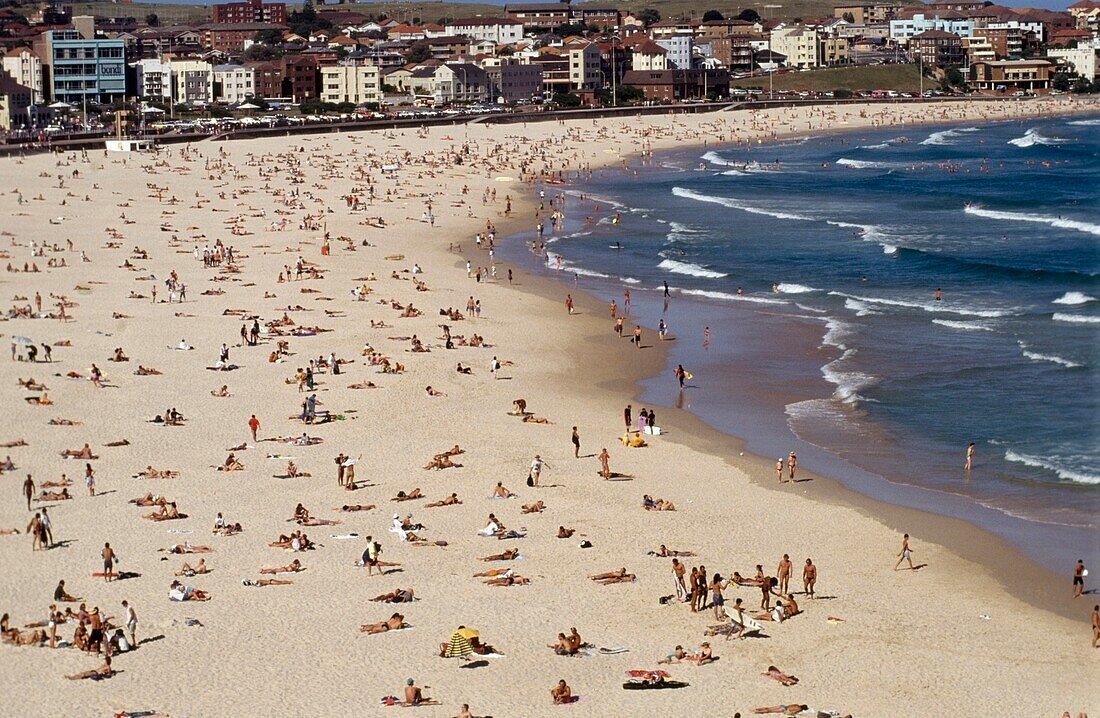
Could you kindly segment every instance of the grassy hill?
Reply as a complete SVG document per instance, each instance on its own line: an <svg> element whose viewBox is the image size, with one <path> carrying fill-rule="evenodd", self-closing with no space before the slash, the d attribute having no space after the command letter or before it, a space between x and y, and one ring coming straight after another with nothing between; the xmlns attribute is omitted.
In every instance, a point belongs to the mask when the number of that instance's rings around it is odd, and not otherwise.
<svg viewBox="0 0 1100 718"><path fill-rule="evenodd" d="M805 91L829 91L839 89L860 90L888 89L915 92L920 88L919 68L915 65L870 65L827 69L805 72L795 72L777 75L773 79L774 90ZM731 87L768 87L768 79L765 77L731 81ZM936 86L935 82L925 78L925 90Z"/></svg>

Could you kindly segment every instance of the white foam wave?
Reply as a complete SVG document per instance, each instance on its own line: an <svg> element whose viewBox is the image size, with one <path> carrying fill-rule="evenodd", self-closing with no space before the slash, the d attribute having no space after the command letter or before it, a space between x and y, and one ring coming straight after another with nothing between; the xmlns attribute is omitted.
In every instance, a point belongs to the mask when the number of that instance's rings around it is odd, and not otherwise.
<svg viewBox="0 0 1100 718"><path fill-rule="evenodd" d="M879 144L866 145L858 146L858 149L883 149L887 148L891 146L889 142L877 143Z"/></svg>
<svg viewBox="0 0 1100 718"><path fill-rule="evenodd" d="M1079 120L1069 122L1068 124L1072 125L1081 126L1096 126L1100 125L1100 117L1095 119Z"/></svg>
<svg viewBox="0 0 1100 718"><path fill-rule="evenodd" d="M852 335L852 325L833 318L826 319L827 330L822 339L822 346L832 346L844 350L848 348L843 340Z"/></svg>
<svg viewBox="0 0 1100 718"><path fill-rule="evenodd" d="M778 305L786 305L787 301L763 297L738 295L725 292L707 290L691 289L682 289L678 291L682 294L714 299Z"/></svg>
<svg viewBox="0 0 1100 718"><path fill-rule="evenodd" d="M1030 466L1034 468L1042 468L1054 473L1061 479L1075 483L1090 484L1100 484L1100 476L1085 473L1068 468L1061 464L1055 459L1019 453L1010 449L1005 452L1005 460Z"/></svg>
<svg viewBox="0 0 1100 718"><path fill-rule="evenodd" d="M780 293L793 294L800 294L821 291L821 290L808 286L792 283L780 283L777 288Z"/></svg>
<svg viewBox="0 0 1100 718"><path fill-rule="evenodd" d="M994 331L993 328L981 322L975 321L970 322L938 319L933 319L932 323L954 329L966 331Z"/></svg>
<svg viewBox="0 0 1100 718"><path fill-rule="evenodd" d="M1069 323L1088 324L1095 324L1100 323L1100 316L1096 316L1078 315L1062 313L1053 313L1053 320Z"/></svg>
<svg viewBox="0 0 1100 718"><path fill-rule="evenodd" d="M950 145L954 144L951 140L958 137L962 133L975 132L980 130L974 126L969 128L960 128L940 131L933 133L919 144L924 145Z"/></svg>
<svg viewBox="0 0 1100 718"><path fill-rule="evenodd" d="M702 202L718 204L725 207L755 214L769 216L777 218L804 221L816 221L812 217L786 212L757 207L747 204L735 198L719 197L699 193L689 189L673 186L672 193L676 196Z"/></svg>
<svg viewBox="0 0 1100 718"><path fill-rule="evenodd" d="M872 311L867 304L861 301L851 298L846 298L845 301L844 307L849 310L855 312L857 317L876 315L880 313Z"/></svg>
<svg viewBox="0 0 1100 718"><path fill-rule="evenodd" d="M895 166L893 163L877 161L861 160L846 158L841 158L836 161L837 165L849 167L853 169L889 169Z"/></svg>
<svg viewBox="0 0 1100 718"><path fill-rule="evenodd" d="M1028 129L1023 137L1013 139L1008 141L1008 144L1021 148L1031 147L1035 145L1055 145L1064 144L1067 140L1047 137L1041 134L1036 129Z"/></svg>
<svg viewBox="0 0 1100 718"><path fill-rule="evenodd" d="M825 314L826 310L808 306L796 302L795 305L799 309L813 313L820 314Z"/></svg>
<svg viewBox="0 0 1100 718"><path fill-rule="evenodd" d="M1055 355L1044 354L1036 352L1030 351L1030 347L1025 342L1018 342L1023 355L1027 358L1037 362L1048 362L1060 365L1069 368L1078 368L1083 365L1063 358Z"/></svg>
<svg viewBox="0 0 1100 718"><path fill-rule="evenodd" d="M964 208L966 213L986 218L1003 220L1046 224L1052 226L1065 229L1071 229L1094 235L1100 236L1100 224L1049 216L1049 215L1005 211L989 210L976 205L970 205Z"/></svg>
<svg viewBox="0 0 1100 718"><path fill-rule="evenodd" d="M701 159L712 164L723 166L730 166L732 163L720 157L716 151L709 151L702 155Z"/></svg>
<svg viewBox="0 0 1100 718"><path fill-rule="evenodd" d="M898 251L898 247L894 245L888 244L882 244L883 252L886 254L896 254Z"/></svg>
<svg viewBox="0 0 1100 718"><path fill-rule="evenodd" d="M901 300L850 295L840 292L830 292L830 295L843 297L871 304L917 309L932 313L946 313L968 316L992 318L1011 316L1013 312L1006 310L978 309L963 307L950 306L940 302L933 301L925 303Z"/></svg>
<svg viewBox="0 0 1100 718"><path fill-rule="evenodd" d="M1053 300L1053 304L1072 305L1078 305L1085 304L1090 302L1097 301L1097 298L1085 294L1081 292L1073 291L1069 291L1057 299Z"/></svg>
<svg viewBox="0 0 1100 718"><path fill-rule="evenodd" d="M725 273L710 270L696 264L668 259L663 259L657 266L660 268L672 273L711 279L720 279L729 276Z"/></svg>
<svg viewBox="0 0 1100 718"><path fill-rule="evenodd" d="M745 176L749 174L741 170L736 169L732 169L721 172L722 176Z"/></svg>
<svg viewBox="0 0 1100 718"><path fill-rule="evenodd" d="M861 372L845 371L838 367L857 352L853 349L847 349L839 358L822 367L821 372L825 379L836 386L833 396L836 400L846 404L854 404L865 399L859 393L859 391L875 384L877 379L870 375Z"/></svg>

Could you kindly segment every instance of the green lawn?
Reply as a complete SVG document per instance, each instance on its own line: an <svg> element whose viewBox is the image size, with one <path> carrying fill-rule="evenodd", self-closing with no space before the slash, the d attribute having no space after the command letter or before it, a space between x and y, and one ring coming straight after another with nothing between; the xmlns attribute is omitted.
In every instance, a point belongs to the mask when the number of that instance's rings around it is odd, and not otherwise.
<svg viewBox="0 0 1100 718"><path fill-rule="evenodd" d="M888 89L915 92L920 89L919 68L915 65L874 65L853 67L833 68L804 72L794 72L778 75L773 78L774 90L809 91L827 91L839 89L860 90ZM766 89L768 85L767 77L731 81L731 87L758 87ZM936 87L938 83L926 77L924 83L925 89Z"/></svg>

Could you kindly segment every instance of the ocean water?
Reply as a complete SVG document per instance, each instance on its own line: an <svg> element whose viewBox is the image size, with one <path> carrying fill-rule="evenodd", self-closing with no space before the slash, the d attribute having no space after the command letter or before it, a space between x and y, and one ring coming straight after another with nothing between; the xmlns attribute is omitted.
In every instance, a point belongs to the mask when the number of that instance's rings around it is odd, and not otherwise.
<svg viewBox="0 0 1100 718"><path fill-rule="evenodd" d="M1012 541L1042 563L1064 572L1078 556L1100 560L1100 275L1100 119L1095 117L846 132L763 146L711 146L635 160L630 171L609 169L543 190L546 200L563 202L565 221L539 241L533 230L504 244L500 256L622 304L629 290L633 318L652 327L663 317L673 337L670 368L681 362L696 378L682 394L668 372L646 382L645 402L686 407L715 427L747 439L749 450L771 457L798 450L800 463L877 498L971 520ZM969 475L962 468L969 441L976 442L976 463Z"/></svg>

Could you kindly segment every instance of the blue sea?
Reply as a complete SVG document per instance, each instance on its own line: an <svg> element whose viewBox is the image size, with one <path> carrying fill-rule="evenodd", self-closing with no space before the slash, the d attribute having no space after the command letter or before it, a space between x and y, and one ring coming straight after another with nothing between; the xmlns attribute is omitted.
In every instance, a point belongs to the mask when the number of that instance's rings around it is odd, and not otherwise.
<svg viewBox="0 0 1100 718"><path fill-rule="evenodd" d="M635 159L629 169L607 169L543 189L546 199L564 202L564 221L540 240L533 229L501 247L501 256L622 305L630 291L632 320L653 328L663 318L672 340L669 370L645 382L643 401L653 406L682 406L717 428L747 439L749 451L774 458L796 450L801 464L875 498L965 519L992 530L1051 568L1066 572L1077 557L1100 561L1100 421L1100 118L1093 116L1005 123L852 131L756 146L716 145ZM682 394L670 372L679 363L696 376ZM977 444L974 469L962 470L969 441Z"/></svg>

